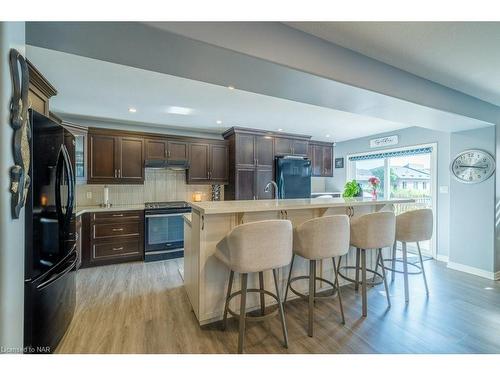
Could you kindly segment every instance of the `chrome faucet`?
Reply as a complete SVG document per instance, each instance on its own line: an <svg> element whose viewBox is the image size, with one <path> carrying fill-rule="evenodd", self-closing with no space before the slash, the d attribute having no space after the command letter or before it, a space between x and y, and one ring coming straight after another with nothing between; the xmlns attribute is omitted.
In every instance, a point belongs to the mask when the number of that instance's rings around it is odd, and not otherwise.
<svg viewBox="0 0 500 375"><path fill-rule="evenodd" d="M274 188L274 199L278 199L278 187L275 181L272 180L268 182L265 187L264 192L268 193L270 190L271 184Z"/></svg>

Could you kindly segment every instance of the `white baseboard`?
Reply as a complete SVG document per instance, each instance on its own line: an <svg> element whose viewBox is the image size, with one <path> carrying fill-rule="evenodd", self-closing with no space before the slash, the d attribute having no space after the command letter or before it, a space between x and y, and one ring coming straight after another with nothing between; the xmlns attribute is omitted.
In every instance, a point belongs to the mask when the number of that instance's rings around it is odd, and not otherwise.
<svg viewBox="0 0 500 375"><path fill-rule="evenodd" d="M455 270L460 271L478 276L492 280L498 280L500 277L500 272L496 272L496 273L469 266L458 263L452 262L448 262L447 267Z"/></svg>
<svg viewBox="0 0 500 375"><path fill-rule="evenodd" d="M449 256L441 255L438 254L436 258L437 261L439 261L447 263L449 262Z"/></svg>

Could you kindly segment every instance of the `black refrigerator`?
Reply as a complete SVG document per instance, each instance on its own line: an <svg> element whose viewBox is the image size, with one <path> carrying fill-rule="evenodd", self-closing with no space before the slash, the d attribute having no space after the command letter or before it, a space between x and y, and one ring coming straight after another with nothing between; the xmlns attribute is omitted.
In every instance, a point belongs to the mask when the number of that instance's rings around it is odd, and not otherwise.
<svg viewBox="0 0 500 375"><path fill-rule="evenodd" d="M278 188L278 199L311 198L311 161L307 158L291 156L285 156L283 157L277 157L275 161L276 165L276 180Z"/></svg>
<svg viewBox="0 0 500 375"><path fill-rule="evenodd" d="M39 113L30 110L30 119L32 132L31 145L31 167L30 171L31 183L26 203L25 222L25 301L24 336L26 353L46 353L54 350L64 334L74 314L76 299L75 267L77 263L74 202L75 182L74 170L75 152L75 140L73 135L64 127Z"/></svg>

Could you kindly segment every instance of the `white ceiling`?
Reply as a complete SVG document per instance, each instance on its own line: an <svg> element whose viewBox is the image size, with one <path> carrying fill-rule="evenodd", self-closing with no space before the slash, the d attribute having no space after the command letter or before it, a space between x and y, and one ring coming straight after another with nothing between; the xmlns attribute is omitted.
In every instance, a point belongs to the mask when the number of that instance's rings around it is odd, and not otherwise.
<svg viewBox="0 0 500 375"><path fill-rule="evenodd" d="M27 46L27 56L58 90L58 95L51 100L51 110L61 115L79 116L139 123L149 126L153 125L219 133L232 126L249 127L272 131L282 129L286 132L311 135L314 139L323 140L341 141L409 127L411 125L387 121L379 118L351 113L248 92L236 89L232 91L225 87L83 57L75 55L32 46ZM169 106L187 107L193 109L193 113L189 115L171 114L167 112ZM129 106L137 109L137 113L128 113ZM216 120L222 120L223 124L217 124Z"/></svg>
<svg viewBox="0 0 500 375"><path fill-rule="evenodd" d="M500 22L301 22L289 22L290 26L404 70L462 92L500 106L500 26Z"/></svg>

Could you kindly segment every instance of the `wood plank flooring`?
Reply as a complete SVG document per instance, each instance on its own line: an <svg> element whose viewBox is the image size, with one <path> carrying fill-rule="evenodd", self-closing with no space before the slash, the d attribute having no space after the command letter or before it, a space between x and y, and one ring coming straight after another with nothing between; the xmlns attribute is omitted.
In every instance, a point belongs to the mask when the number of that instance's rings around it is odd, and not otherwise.
<svg viewBox="0 0 500 375"><path fill-rule="evenodd" d="M387 309L382 285L369 289L367 318L361 318L361 297L350 285L342 288L346 322L345 326L341 325L337 299L317 301L315 312L315 337L307 337L307 302L300 300L290 301L285 308L289 334L289 349L283 349L280 323L278 316L266 322L247 323L246 353L500 353L500 283L448 269L442 262L425 261L431 295L426 297L421 276L410 277L410 303L405 306L402 275L397 275L395 282L389 284L393 308ZM74 318L66 334L57 349L57 353L234 353L237 348L237 323L231 320L226 332L221 331L218 323L200 329L192 311L182 284L178 260L152 263L130 263L79 270L77 276L77 306Z"/></svg>

